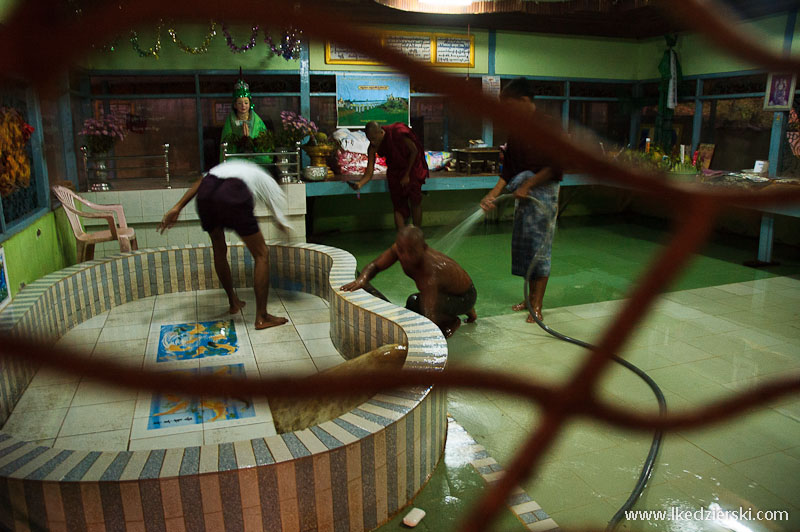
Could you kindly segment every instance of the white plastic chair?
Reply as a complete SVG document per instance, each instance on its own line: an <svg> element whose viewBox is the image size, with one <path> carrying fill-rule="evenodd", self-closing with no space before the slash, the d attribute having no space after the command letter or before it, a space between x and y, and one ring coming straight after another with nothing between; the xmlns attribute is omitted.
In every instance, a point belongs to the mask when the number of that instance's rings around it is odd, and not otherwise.
<svg viewBox="0 0 800 532"><path fill-rule="evenodd" d="M89 202L64 186L53 186L52 190L64 208L77 242L77 253L78 263L94 259L94 249L95 243L118 240L121 252L129 252L138 249L134 229L127 226L122 205L117 204L101 205ZM107 221L109 230L86 233L81 224L80 217L86 218L103 219ZM99 213L77 209L75 200Z"/></svg>

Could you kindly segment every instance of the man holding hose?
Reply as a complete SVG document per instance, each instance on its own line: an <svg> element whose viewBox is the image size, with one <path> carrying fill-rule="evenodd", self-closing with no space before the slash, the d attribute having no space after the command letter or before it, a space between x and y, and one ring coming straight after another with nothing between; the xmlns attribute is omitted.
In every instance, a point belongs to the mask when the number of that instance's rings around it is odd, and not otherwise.
<svg viewBox="0 0 800 532"><path fill-rule="evenodd" d="M510 135L505 152L502 174L495 186L480 202L481 208L486 212L496 207L494 200L506 189L512 191L516 200L512 237L512 274L525 277L530 284L529 302L537 319L541 320L543 299L550 272L551 247L558 205L558 195L563 173L561 169L554 167L540 155L529 138ZM513 103L518 107L525 104L535 111L534 90L531 82L524 78L517 78L507 85L500 96L502 100ZM514 311L527 310L527 304L523 302L511 306ZM530 324L535 320L530 314L527 319Z"/></svg>

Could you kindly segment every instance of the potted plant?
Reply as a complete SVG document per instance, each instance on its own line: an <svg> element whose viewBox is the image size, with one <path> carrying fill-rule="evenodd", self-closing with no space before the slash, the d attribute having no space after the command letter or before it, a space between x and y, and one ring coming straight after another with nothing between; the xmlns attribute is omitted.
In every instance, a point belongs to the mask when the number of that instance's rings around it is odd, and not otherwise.
<svg viewBox="0 0 800 532"><path fill-rule="evenodd" d="M83 128L79 134L85 137L86 147L90 156L97 157L107 154L113 147L117 139L124 140L125 134L121 119L113 114L104 114L99 119L93 118L86 119L83 124Z"/></svg>
<svg viewBox="0 0 800 532"><path fill-rule="evenodd" d="M314 122L303 117L292 111L281 111L282 128L275 134L275 143L276 147L286 147L291 149L295 147L308 136L312 136L319 130Z"/></svg>

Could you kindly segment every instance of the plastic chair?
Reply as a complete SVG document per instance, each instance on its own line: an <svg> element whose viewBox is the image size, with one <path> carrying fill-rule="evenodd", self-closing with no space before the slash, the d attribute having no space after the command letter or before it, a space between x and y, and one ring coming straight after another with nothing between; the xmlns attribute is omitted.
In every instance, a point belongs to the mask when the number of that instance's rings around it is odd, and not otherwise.
<svg viewBox="0 0 800 532"><path fill-rule="evenodd" d="M138 249L134 229L127 226L122 205L117 204L103 205L95 204L86 200L64 186L53 186L52 189L57 198L63 206L77 241L77 251L78 263L94 259L94 248L96 243L118 240L121 252L129 252ZM109 229L88 233L84 231L80 221L80 217L86 218L103 219L107 221ZM78 210L75 202L76 200L82 204L98 212L94 212ZM116 214L118 223L115 222L114 214Z"/></svg>

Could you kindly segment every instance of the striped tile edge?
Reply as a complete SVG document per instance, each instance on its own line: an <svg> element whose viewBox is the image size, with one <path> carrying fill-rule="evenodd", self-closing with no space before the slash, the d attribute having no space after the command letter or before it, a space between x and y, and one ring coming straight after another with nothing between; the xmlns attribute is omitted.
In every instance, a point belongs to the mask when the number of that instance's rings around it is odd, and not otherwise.
<svg viewBox="0 0 800 532"><path fill-rule="evenodd" d="M68 451L27 444L0 430L0 507L14 508L13 516L0 514L0 525L20 528L92 528L102 523L108 529L145 522L160 529L180 520L188 531L219 525L226 529L240 529L243 522L269 528L282 519L298 520L298 526L340 527L346 521L358 529L374 529L407 504L429 479L443 452L447 429L445 390L428 387L392 390L376 403L368 402L341 417L300 432L246 442L197 448L128 452ZM120 304L159 294L219 286L210 264L210 246L203 245L142 250L84 263L48 275L29 285L0 315L0 330L52 342L77 324ZM446 362L446 343L426 319L366 294L341 294L337 288L354 277L356 259L343 250L310 244L286 245L270 245L271 275L284 288L316 294L330 302L334 345L353 356L388 343L401 343L409 345L408 366L442 369ZM37 368L0 357L0 419L3 423ZM231 265L237 287L252 286L252 260L241 244L231 246ZM275 504L277 489L282 493L293 484L298 495Z"/></svg>
<svg viewBox="0 0 800 532"><path fill-rule="evenodd" d="M448 436L451 442L458 441L458 445L462 448L459 454L467 456L470 464L489 486L498 481L505 473L504 469L488 453L483 446L479 445L457 421L448 415L447 419L448 429ZM561 530L556 523L521 487L517 486L512 489L510 497L506 502L506 506L520 521L529 530L535 532L553 532Z"/></svg>

